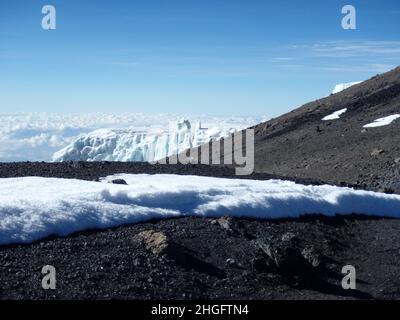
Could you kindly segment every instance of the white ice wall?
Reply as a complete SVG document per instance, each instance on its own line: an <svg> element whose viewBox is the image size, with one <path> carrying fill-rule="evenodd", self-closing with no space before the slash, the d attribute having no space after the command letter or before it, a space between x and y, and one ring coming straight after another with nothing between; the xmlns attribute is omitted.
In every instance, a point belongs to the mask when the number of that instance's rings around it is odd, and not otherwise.
<svg viewBox="0 0 400 320"><path fill-rule="evenodd" d="M218 140L236 131L236 129L224 129L215 127L209 128L202 128L198 123L193 129L190 122L185 119L176 121L174 128L161 132L136 132L133 130L123 130L107 129L97 130L79 138L61 150L55 153L52 160L56 162L71 161L142 161L146 162L159 160L171 155L179 153L190 148L195 147L213 140Z"/></svg>

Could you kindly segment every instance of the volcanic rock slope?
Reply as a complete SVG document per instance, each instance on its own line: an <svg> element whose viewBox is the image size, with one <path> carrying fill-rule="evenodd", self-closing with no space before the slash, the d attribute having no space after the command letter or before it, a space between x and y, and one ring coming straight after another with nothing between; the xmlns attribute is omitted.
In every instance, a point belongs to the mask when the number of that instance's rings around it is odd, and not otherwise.
<svg viewBox="0 0 400 320"><path fill-rule="evenodd" d="M398 119L385 126L365 128L363 126L373 122L377 119L400 113L400 66L390 72L376 76L367 81L325 98L314 101L279 117L255 126L255 171L286 176L317 179L337 184L345 183L400 193L400 120ZM348 109L337 119L322 121L324 117L343 109Z"/></svg>

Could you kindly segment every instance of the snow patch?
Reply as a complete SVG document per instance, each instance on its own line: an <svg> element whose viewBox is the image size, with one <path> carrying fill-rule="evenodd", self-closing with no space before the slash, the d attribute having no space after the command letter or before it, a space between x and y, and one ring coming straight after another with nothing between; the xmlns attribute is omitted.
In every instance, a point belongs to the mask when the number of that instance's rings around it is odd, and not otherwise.
<svg viewBox="0 0 400 320"><path fill-rule="evenodd" d="M347 112L347 108L346 108L336 111L335 112L331 114L326 116L321 120L325 121L339 119L340 117L340 115L345 114L343 113Z"/></svg>
<svg viewBox="0 0 400 320"><path fill-rule="evenodd" d="M227 215L239 217L270 218L297 217L301 215L318 213L330 216L337 214L349 214L356 213L370 215L393 217L400 217L400 196L384 194L325 185L321 186L306 186L287 181L278 180L256 181L252 180L173 175L149 175L145 174L135 175L122 174L104 178L104 183L113 178L123 178L129 185L119 185L79 180L35 177L13 178L0 178L0 244L27 243L52 235L65 236L73 232L89 229L99 229L140 222L156 218L163 218L187 216L216 217Z"/></svg>
<svg viewBox="0 0 400 320"><path fill-rule="evenodd" d="M355 82L343 83L337 84L334 88L332 92L332 94L335 94L345 90L353 86L361 83L363 81L357 81Z"/></svg>
<svg viewBox="0 0 400 320"><path fill-rule="evenodd" d="M390 124L397 119L400 118L400 114L394 114L396 115L392 115L374 120L374 122L367 124L362 127L366 128L379 127L388 125Z"/></svg>

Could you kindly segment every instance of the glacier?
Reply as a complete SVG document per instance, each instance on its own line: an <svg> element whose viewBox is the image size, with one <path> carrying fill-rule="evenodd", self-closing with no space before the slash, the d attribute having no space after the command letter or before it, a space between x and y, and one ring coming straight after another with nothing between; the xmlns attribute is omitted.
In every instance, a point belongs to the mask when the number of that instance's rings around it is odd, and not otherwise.
<svg viewBox="0 0 400 320"><path fill-rule="evenodd" d="M27 112L23 113L0 113L0 162L41 161L52 161L54 153L68 146L80 138L97 130L108 131L111 135L111 131L120 132L156 132L167 131L170 123L174 124L176 120L182 118L189 119L193 124L200 121L202 124L206 124L208 128L232 128L241 129L249 127L263 121L267 117L229 116L212 116L204 114L147 113L135 112L111 113L113 112L77 113ZM201 138L201 133L196 137Z"/></svg>
<svg viewBox="0 0 400 320"><path fill-rule="evenodd" d="M217 127L205 128L201 126L201 122L197 122L193 129L189 120L183 118L177 121L167 129L159 128L146 130L124 129L102 129L91 132L80 137L53 155L53 162L78 161L116 161L151 162L160 160L172 155L180 153L190 148L199 146L213 140L214 141L230 135L237 131L237 128L225 128Z"/></svg>

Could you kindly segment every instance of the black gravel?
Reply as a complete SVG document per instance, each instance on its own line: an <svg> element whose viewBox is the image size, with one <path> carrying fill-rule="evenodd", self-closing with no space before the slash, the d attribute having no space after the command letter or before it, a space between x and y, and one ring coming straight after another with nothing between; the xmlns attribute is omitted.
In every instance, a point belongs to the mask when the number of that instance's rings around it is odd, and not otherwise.
<svg viewBox="0 0 400 320"><path fill-rule="evenodd" d="M1 299L205 299L400 299L399 280L400 247L395 243L400 243L400 220L349 217L324 218L316 216L295 220L263 221L236 219L229 220L230 228L226 229L211 219L186 218L157 221L102 231L81 233L65 238L48 239L32 244L0 248ZM187 258L183 264L163 255L154 255L134 240L135 235L144 230L162 231L184 251ZM266 257L260 253L260 245L282 246L282 239L293 237L286 245L294 256L283 257L293 266L293 270L267 267ZM352 264L357 270L357 290L344 291L340 285L342 277L341 270L345 264ZM41 288L41 270L44 265L53 265L57 271L57 289L46 291ZM316 253L321 265L306 269L302 263L292 259L306 247Z"/></svg>

